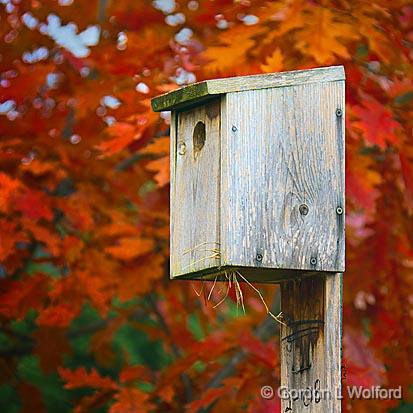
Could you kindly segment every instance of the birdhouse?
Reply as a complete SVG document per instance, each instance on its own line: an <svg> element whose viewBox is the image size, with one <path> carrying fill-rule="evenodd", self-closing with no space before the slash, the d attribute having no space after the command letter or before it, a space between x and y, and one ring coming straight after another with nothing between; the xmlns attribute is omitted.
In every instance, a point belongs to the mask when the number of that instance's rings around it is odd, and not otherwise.
<svg viewBox="0 0 413 413"><path fill-rule="evenodd" d="M252 281L275 282L320 272L344 272L344 115L345 105L344 98L345 78L343 66L210 80L187 86L152 99L153 111L171 111L171 245L171 279L223 279L227 271L236 270Z"/></svg>

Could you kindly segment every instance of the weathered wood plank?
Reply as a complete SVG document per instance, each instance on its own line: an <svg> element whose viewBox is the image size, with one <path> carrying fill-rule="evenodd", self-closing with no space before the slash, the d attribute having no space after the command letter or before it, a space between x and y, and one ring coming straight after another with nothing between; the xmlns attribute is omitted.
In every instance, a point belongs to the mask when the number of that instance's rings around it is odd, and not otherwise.
<svg viewBox="0 0 413 413"><path fill-rule="evenodd" d="M187 111L178 113L176 122L177 128L176 137L172 136L171 157L172 164L171 209L171 277L220 265L219 244L220 240L219 225L220 173L220 98L205 105Z"/></svg>
<svg viewBox="0 0 413 413"><path fill-rule="evenodd" d="M227 114L222 126L221 216L221 241L222 265L227 265L262 268L273 268L336 272L344 272L344 80L326 83L314 83L288 87L228 93L223 101L223 109Z"/></svg>
<svg viewBox="0 0 413 413"><path fill-rule="evenodd" d="M152 107L154 111L176 110L195 103L198 104L204 100L220 94L243 91L282 87L301 84L312 83L328 82L340 80L345 80L345 75L343 66L331 66L306 70L302 70L267 74L208 80L186 86L168 93L159 96L152 99Z"/></svg>
<svg viewBox="0 0 413 413"><path fill-rule="evenodd" d="M284 320L289 327L283 326L281 330L281 376L282 412L337 413L341 412L341 352L342 299L341 294L342 274L338 273L333 275L305 278L281 284L281 308Z"/></svg>

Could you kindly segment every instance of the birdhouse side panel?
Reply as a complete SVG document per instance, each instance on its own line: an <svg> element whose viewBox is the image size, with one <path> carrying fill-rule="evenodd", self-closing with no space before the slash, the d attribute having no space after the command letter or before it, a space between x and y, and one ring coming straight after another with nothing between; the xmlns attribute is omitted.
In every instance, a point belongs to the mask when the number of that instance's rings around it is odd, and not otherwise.
<svg viewBox="0 0 413 413"><path fill-rule="evenodd" d="M171 278L186 275L220 265L219 201L220 197L220 98L189 110L175 113L175 131L172 135L171 174Z"/></svg>
<svg viewBox="0 0 413 413"><path fill-rule="evenodd" d="M226 95L223 106L226 116L222 128L222 156L221 215L226 218L221 221L221 243L222 265L314 271L344 272L344 80L258 90L230 93Z"/></svg>

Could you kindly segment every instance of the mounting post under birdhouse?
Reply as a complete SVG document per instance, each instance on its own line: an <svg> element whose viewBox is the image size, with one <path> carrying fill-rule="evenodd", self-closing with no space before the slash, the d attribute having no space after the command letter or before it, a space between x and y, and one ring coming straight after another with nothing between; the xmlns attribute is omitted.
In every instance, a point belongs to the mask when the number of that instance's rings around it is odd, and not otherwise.
<svg viewBox="0 0 413 413"><path fill-rule="evenodd" d="M235 271L250 281L281 283L281 305L285 324L281 329L281 380L282 412L340 412L341 372L341 298L345 243L344 230L344 97L345 79L343 66L203 81L152 99L152 106L155 111L171 110L171 279L225 280L225 275Z"/></svg>

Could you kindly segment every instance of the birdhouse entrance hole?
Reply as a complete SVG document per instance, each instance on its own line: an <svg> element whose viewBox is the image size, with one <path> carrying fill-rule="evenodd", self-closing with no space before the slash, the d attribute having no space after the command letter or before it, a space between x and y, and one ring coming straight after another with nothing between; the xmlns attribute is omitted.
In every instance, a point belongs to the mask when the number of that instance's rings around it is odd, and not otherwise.
<svg viewBox="0 0 413 413"><path fill-rule="evenodd" d="M204 122L200 121L196 124L196 125L193 132L193 142L194 158L196 159L200 152L204 146L206 138L206 130Z"/></svg>

